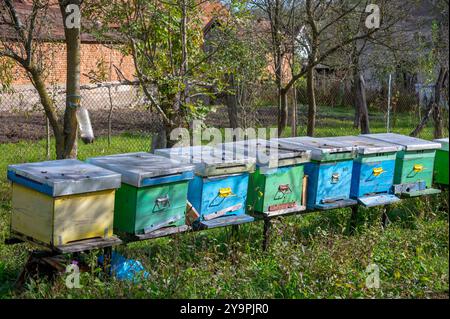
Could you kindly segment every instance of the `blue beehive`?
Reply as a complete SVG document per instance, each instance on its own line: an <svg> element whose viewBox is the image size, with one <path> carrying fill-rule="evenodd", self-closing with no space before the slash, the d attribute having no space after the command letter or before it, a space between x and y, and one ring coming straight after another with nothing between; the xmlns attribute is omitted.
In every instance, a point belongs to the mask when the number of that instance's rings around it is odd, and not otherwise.
<svg viewBox="0 0 450 319"><path fill-rule="evenodd" d="M344 143L329 140L325 138L301 137L291 138L273 139L281 144L284 148L303 149L307 149L311 150L311 162L305 165L305 173L308 177L307 196L307 208L310 210L326 210L349 206L358 202L350 198L351 183L353 164L353 159L355 156L355 149L352 145Z"/></svg>
<svg viewBox="0 0 450 319"><path fill-rule="evenodd" d="M397 152L401 150L401 146L360 136L343 136L339 137L328 138L331 140L350 144L357 148L357 155L354 161L351 188L351 198L357 199L359 203L367 207L390 204L397 202L401 200L393 194L393 188L396 156Z"/></svg>
<svg viewBox="0 0 450 319"><path fill-rule="evenodd" d="M240 224L253 221L253 217L245 214L246 208L247 192L249 177L249 173L254 171L255 165L255 160L225 151L210 147L204 146L196 146L194 147L186 147L156 150L155 154L160 155L186 163L190 163L195 165L195 178L189 183L188 194L188 200L200 215L199 219L193 225L194 228L210 228Z"/></svg>

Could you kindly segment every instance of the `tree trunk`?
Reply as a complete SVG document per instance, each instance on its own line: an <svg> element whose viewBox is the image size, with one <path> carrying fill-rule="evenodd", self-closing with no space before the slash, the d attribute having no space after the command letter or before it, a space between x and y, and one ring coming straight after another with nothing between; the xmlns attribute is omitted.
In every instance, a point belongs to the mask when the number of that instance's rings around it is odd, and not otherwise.
<svg viewBox="0 0 450 319"><path fill-rule="evenodd" d="M66 25L67 19L66 7L70 4L77 5L80 9L81 0L70 0L66 1L60 0L60 8L63 19L66 45L67 51L67 67L66 90L66 106L64 116L64 127L63 131L64 137L64 151L63 158L77 158L77 136L78 124L76 116L77 109L80 105L80 48L81 44L80 37L80 27L69 27Z"/></svg>
<svg viewBox="0 0 450 319"><path fill-rule="evenodd" d="M280 111L279 116L279 128L278 126L279 133L278 131L279 136L281 136L287 126L288 122L288 95L288 91L284 89L281 89L280 92L279 97Z"/></svg>
<svg viewBox="0 0 450 319"><path fill-rule="evenodd" d="M181 30L182 57L181 72L181 76L184 77L183 82L185 87L182 96L181 100L183 103L190 104L190 97L189 99L190 92L189 83L186 75L188 71L188 57L187 34L187 25L188 21L187 12L187 5L186 0L182 0L181 3L182 12L181 23ZM179 110L179 105L175 105L175 111Z"/></svg>
<svg viewBox="0 0 450 319"><path fill-rule="evenodd" d="M355 114L353 127L356 129L360 129L361 127L361 122L360 105L358 102L359 97L358 94L359 90L358 86L360 74L359 74L357 65L355 64L354 70L353 73L353 83L352 85L353 99L355 111Z"/></svg>
<svg viewBox="0 0 450 319"><path fill-rule="evenodd" d="M435 89L433 117L434 119L434 138L439 139L443 137L443 123L441 111L440 107L441 93L446 81L448 77L448 70L441 67Z"/></svg>
<svg viewBox="0 0 450 319"><path fill-rule="evenodd" d="M359 118L359 122L362 134L370 134L369 117L365 89L365 83L362 73L357 78L355 96L356 94L356 109L358 110Z"/></svg>
<svg viewBox="0 0 450 319"><path fill-rule="evenodd" d="M239 126L238 117L238 105L236 93L236 88L234 76L233 74L229 74L228 77L228 81L229 91L232 89L233 93L228 92L226 95L226 99L229 121L230 127L234 129L235 129Z"/></svg>
<svg viewBox="0 0 450 319"><path fill-rule="evenodd" d="M445 83L448 79L448 70L441 67L438 78L436 82L435 87L434 97L430 100L424 115L420 122L417 126L410 134L410 136L417 137L422 130L426 125L432 113L437 112L438 114L434 114L435 126L434 135L436 139L442 137L442 121L439 108L442 88L444 87Z"/></svg>
<svg viewBox="0 0 450 319"><path fill-rule="evenodd" d="M166 129L162 129L162 130L157 133L158 134L153 134L152 137L151 153L155 153L153 152L157 149L163 149L167 147L168 146L167 143L170 138L168 139L167 133Z"/></svg>
<svg viewBox="0 0 450 319"><path fill-rule="evenodd" d="M297 93L295 85L294 85L292 89L292 106L291 125L291 135L292 137L296 137L297 135Z"/></svg>
<svg viewBox="0 0 450 319"><path fill-rule="evenodd" d="M307 87L308 109L308 115L307 132L307 136L314 136L315 127L316 123L316 102L315 98L314 77L314 69L313 67L309 67L307 73Z"/></svg>
<svg viewBox="0 0 450 319"><path fill-rule="evenodd" d="M34 87L35 87L39 95L41 103L42 104L47 118L52 128L53 133L55 138L56 150L56 158L63 158L64 150L64 142L63 131L60 123L59 123L55 108L52 100L48 94L45 83L40 74L34 69L30 69L29 72L30 72Z"/></svg>
<svg viewBox="0 0 450 319"><path fill-rule="evenodd" d="M435 139L439 139L443 137L443 128L441 112L439 104L434 104L433 119L434 117L434 137Z"/></svg>

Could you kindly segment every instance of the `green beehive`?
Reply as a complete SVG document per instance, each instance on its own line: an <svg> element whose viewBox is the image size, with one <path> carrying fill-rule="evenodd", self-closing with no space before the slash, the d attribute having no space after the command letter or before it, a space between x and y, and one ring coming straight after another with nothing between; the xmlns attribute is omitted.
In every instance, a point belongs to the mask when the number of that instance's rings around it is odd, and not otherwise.
<svg viewBox="0 0 450 319"><path fill-rule="evenodd" d="M302 164L310 161L310 150L293 150L284 148L276 142L271 142L261 139L255 140L247 140L230 143L221 144L219 147L247 157L256 159L256 171L250 175L248 190L247 207L250 212L262 214L271 217L306 210L303 200L304 186L304 167Z"/></svg>
<svg viewBox="0 0 450 319"><path fill-rule="evenodd" d="M187 198L188 184L193 177L194 165L182 164L174 160L148 153L141 152L100 157L88 159L89 163L120 173L122 177L122 186L116 191L115 204L114 225L115 231L136 235L144 235L164 228L185 226L185 215Z"/></svg>
<svg viewBox="0 0 450 319"><path fill-rule="evenodd" d="M434 165L436 150L440 148L440 144L408 136L391 133L382 133L380 134L369 134L364 136L375 139L402 146L402 150L397 153L394 180L394 192L408 197L412 197L439 193L440 191L432 188L433 181Z"/></svg>
<svg viewBox="0 0 450 319"><path fill-rule="evenodd" d="M439 143L440 143L442 147L436 151L435 166L435 173L434 177L437 184L445 185L449 186L449 138L439 139L433 141Z"/></svg>

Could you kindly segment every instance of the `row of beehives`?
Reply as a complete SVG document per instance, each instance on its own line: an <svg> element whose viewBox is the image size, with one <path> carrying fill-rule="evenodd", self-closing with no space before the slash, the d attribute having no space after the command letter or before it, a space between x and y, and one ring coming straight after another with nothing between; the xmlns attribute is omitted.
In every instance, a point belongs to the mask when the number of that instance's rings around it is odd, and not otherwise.
<svg viewBox="0 0 450 319"><path fill-rule="evenodd" d="M375 134L356 137L313 138L303 137L281 139L240 141L212 147L189 147L156 150L155 154L145 153L122 154L88 159L86 163L75 160L51 161L8 166L8 177L13 183L11 233L51 246L59 246L89 238L112 236L113 232L142 236L166 229L185 228L203 229L251 222L256 217L270 217L309 210L326 210L360 204L368 207L394 203L402 196L417 196L438 193L432 186L434 175L437 183L448 185L448 139L432 142L395 134Z"/></svg>

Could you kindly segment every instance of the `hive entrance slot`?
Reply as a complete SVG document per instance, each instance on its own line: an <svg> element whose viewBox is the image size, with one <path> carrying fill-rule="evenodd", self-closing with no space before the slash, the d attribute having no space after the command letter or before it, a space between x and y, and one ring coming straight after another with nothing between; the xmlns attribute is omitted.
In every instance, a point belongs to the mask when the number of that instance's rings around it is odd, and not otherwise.
<svg viewBox="0 0 450 319"><path fill-rule="evenodd" d="M97 236L93 237L92 237L81 239L70 241L63 245L71 245L80 244L84 242L98 240L103 239L103 237Z"/></svg>

